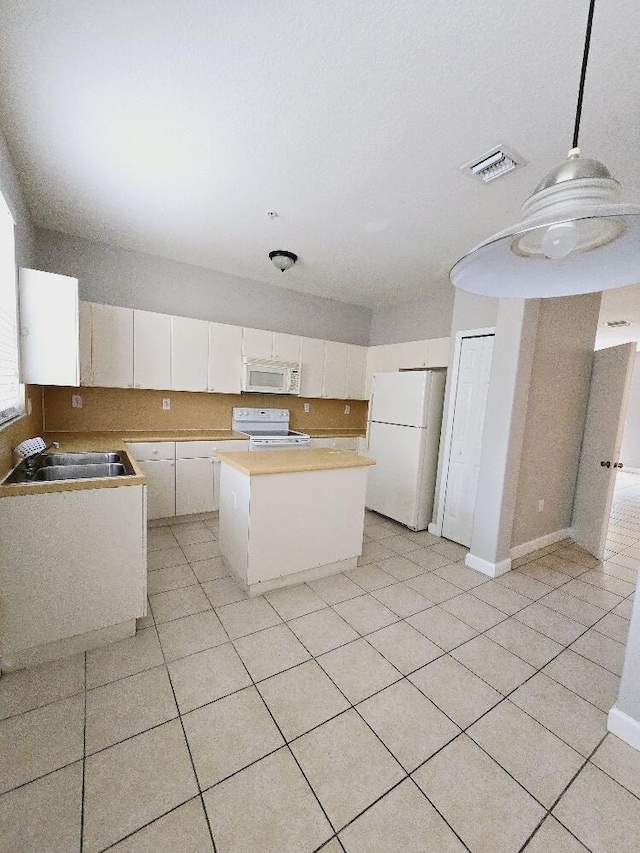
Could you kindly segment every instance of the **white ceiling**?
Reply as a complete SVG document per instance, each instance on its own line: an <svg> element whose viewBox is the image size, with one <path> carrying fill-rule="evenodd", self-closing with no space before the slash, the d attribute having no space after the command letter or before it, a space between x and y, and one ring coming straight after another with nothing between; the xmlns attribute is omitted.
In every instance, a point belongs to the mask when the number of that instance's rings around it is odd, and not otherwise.
<svg viewBox="0 0 640 853"><path fill-rule="evenodd" d="M46 227L351 302L372 306L399 301L442 286L453 262L480 239L508 224L541 176L565 155L570 144L588 0L493 0L481 4L460 0L184 0L172 3L155 0L14 0L0 4L0 117L36 224ZM640 91L640 4L633 0L597 0L581 142L584 153L604 160L624 185L626 199L640 198L638 95ZM526 167L485 187L461 173L458 167L501 141L528 160ZM283 275L266 258L275 247L296 251L301 261Z"/></svg>

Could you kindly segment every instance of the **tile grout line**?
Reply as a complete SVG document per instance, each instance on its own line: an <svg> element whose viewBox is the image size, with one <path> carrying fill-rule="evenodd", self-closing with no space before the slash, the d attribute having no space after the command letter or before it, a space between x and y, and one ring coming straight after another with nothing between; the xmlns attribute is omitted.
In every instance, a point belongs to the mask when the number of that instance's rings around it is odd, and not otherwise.
<svg viewBox="0 0 640 853"><path fill-rule="evenodd" d="M83 669L84 699L83 722L83 737L82 760L81 806L80 837L80 853L84 850L84 833L85 811L85 797L86 775L86 744L87 722L87 654L85 650L83 657Z"/></svg>
<svg viewBox="0 0 640 853"><path fill-rule="evenodd" d="M190 745L188 740L173 683L162 644L158 638L160 648L171 689L184 741L188 754L197 788L200 801L202 807L212 843L213 849L213 853L216 853L216 845L208 813L205 806L202 794L202 789L197 772Z"/></svg>

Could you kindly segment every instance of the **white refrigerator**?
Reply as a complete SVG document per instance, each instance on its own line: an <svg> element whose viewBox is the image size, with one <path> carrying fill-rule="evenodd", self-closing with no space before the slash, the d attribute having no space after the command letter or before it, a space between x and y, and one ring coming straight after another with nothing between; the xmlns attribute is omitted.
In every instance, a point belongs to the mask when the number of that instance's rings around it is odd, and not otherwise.
<svg viewBox="0 0 640 853"><path fill-rule="evenodd" d="M375 374L368 423L368 454L377 464L368 470L366 506L415 530L425 530L432 518L446 372L442 370L427 370Z"/></svg>

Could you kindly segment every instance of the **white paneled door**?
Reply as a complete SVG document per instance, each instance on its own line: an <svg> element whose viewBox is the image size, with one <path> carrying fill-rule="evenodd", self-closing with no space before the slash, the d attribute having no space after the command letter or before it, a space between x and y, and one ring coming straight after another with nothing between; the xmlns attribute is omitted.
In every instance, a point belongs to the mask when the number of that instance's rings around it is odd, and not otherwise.
<svg viewBox="0 0 640 853"><path fill-rule="evenodd" d="M615 483L626 416L627 405L635 358L636 344L629 343L594 352L590 390L575 493L572 522L572 532L574 540L599 559L603 558Z"/></svg>
<svg viewBox="0 0 640 853"><path fill-rule="evenodd" d="M471 543L486 407L494 340L494 335L485 336L462 338L458 376L453 399L454 411L450 455L443 474L446 478L442 536L468 547Z"/></svg>

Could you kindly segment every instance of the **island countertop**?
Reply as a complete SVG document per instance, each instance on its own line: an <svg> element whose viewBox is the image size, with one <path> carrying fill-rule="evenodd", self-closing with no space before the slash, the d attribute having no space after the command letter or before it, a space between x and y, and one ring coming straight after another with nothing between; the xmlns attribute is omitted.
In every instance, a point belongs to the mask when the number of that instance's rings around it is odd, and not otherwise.
<svg viewBox="0 0 640 853"><path fill-rule="evenodd" d="M299 472L364 467L376 465L374 460L354 453L324 448L314 449L269 450L236 452L218 452L218 459L248 476Z"/></svg>

